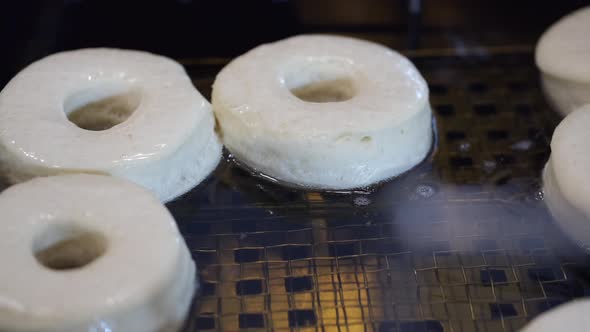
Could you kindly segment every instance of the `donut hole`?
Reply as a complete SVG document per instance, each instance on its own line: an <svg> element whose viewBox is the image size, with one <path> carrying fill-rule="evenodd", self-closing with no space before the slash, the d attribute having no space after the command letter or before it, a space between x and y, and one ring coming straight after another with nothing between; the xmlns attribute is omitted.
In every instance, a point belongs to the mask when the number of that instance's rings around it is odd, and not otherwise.
<svg viewBox="0 0 590 332"><path fill-rule="evenodd" d="M107 251L107 240L105 236L98 232L89 230L69 224L63 225L52 225L35 238L33 242L33 253L37 261L42 265L53 270L66 270L82 268L102 256Z"/></svg>
<svg viewBox="0 0 590 332"><path fill-rule="evenodd" d="M291 70L284 75L284 84L294 96L304 101L317 103L340 102L348 100L355 96L357 92L354 75L351 67L351 63L344 59L334 58L325 58L305 61L292 66Z"/></svg>
<svg viewBox="0 0 590 332"><path fill-rule="evenodd" d="M76 92L67 98L64 104L64 110L70 122L85 130L98 131L106 130L127 120L139 106L142 98L141 93L138 89L115 85L109 86L101 86Z"/></svg>

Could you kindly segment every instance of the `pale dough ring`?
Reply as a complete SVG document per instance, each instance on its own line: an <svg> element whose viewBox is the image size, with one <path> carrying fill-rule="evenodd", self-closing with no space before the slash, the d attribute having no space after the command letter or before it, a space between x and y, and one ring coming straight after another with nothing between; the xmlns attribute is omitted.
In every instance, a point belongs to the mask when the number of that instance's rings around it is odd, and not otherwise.
<svg viewBox="0 0 590 332"><path fill-rule="evenodd" d="M321 35L303 35L260 46L235 59L218 74L214 84L212 98L213 108L219 123L223 143L238 160L256 171L281 181L298 186L326 189L348 189L366 186L401 174L421 162L429 152L432 144L432 124L427 85L418 71L409 60L396 52L378 44L351 38Z"/></svg>
<svg viewBox="0 0 590 332"><path fill-rule="evenodd" d="M537 317L521 330L521 332L552 332L556 331L579 332L587 332L590 325L590 317L588 314L590 311L590 300L586 299L579 299L561 305L549 311L544 313Z"/></svg>
<svg viewBox="0 0 590 332"><path fill-rule="evenodd" d="M195 288L195 265L173 218L155 196L139 186L127 181L108 176L80 174L74 174L33 179L6 189L0 196L0 210L2 214L0 229L3 238L0 245L0 293L0 330L18 332L77 332L82 331L153 332L176 331L183 325Z"/></svg>
<svg viewBox="0 0 590 332"><path fill-rule="evenodd" d="M204 179L216 166L221 156L221 145L214 131L214 118L209 104L193 86L182 66L170 59L145 52L113 49L84 49L51 55L30 65L13 78L0 93L0 164L2 171L12 183L24 181L33 177L77 172L106 174L131 180L153 191L163 201L171 200L189 190Z"/></svg>
<svg viewBox="0 0 590 332"><path fill-rule="evenodd" d="M535 54L537 65L541 71L544 91L550 102L562 115L566 115L575 109L590 102L590 7L584 7L564 17L551 26L542 36L537 45Z"/></svg>
<svg viewBox="0 0 590 332"><path fill-rule="evenodd" d="M590 119L590 104L574 111L564 118L555 130L551 142L551 155L543 172L543 180L544 198L548 207L555 220L565 233L582 246L590 249L590 178L586 175L590 167Z"/></svg>

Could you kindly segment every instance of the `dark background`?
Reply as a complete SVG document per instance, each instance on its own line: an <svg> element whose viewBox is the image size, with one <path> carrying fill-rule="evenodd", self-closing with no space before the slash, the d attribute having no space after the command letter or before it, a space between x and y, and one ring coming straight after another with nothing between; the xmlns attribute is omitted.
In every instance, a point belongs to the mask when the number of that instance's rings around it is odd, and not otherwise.
<svg viewBox="0 0 590 332"><path fill-rule="evenodd" d="M415 48L458 48L480 46L533 45L546 27L565 14L590 2L581 0L541 1L405 0L319 0L215 1L181 0L135 1L86 0L18 1L2 2L0 12L2 47L0 73L0 87L4 85L18 70L35 60L54 52L85 47L105 46L146 50L176 58L233 57L259 44L300 33L320 32L345 34L373 40L401 50Z"/></svg>

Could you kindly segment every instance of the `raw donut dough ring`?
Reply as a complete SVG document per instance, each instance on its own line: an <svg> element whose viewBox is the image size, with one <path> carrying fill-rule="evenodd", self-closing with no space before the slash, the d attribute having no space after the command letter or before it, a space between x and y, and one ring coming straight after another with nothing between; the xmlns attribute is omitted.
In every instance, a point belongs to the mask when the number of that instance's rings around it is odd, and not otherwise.
<svg viewBox="0 0 590 332"><path fill-rule="evenodd" d="M239 162L277 180L298 186L325 189L350 189L366 186L399 175L421 162L432 148L432 117L428 97L428 87L416 68L407 59L391 49L369 42L345 37L314 35L291 37L275 43L260 46L235 59L218 74L213 87L212 103L221 131L223 143ZM313 94L322 89L324 94Z"/></svg>
<svg viewBox="0 0 590 332"><path fill-rule="evenodd" d="M590 249L590 179L586 176L590 166L590 130L590 104L574 111L564 118L555 130L551 142L551 155L543 172L543 179L544 199L555 220L564 232L581 246Z"/></svg>
<svg viewBox="0 0 590 332"><path fill-rule="evenodd" d="M579 332L583 332L587 331L590 324L590 318L587 313L590 312L590 300L586 299L582 299L580 300L575 300L561 305L549 311L542 314L533 320L520 331L523 332L552 332L556 331Z"/></svg>
<svg viewBox="0 0 590 332"><path fill-rule="evenodd" d="M590 7L584 7L562 18L548 29L542 36L537 45L535 54L537 65L542 73L541 77L544 92L550 102L562 115L566 115L575 109L590 102L590 40L588 34L590 30Z"/></svg>
<svg viewBox="0 0 590 332"><path fill-rule="evenodd" d="M214 118L208 102L196 91L182 66L167 58L144 52L112 49L85 49L54 54L30 65L11 80L0 94L0 166L12 184L35 177L75 172L107 174L127 179L142 185L156 193L162 201L168 201L186 192L204 179L216 166L221 156L221 146L214 131ZM110 111L89 113L96 122L120 121L128 116L126 120L106 130L86 130L69 121L68 114L80 107L99 100L107 99L121 97L117 104L108 105ZM76 119L86 125L90 122L88 116L73 114ZM121 113L117 108L136 108L131 115Z"/></svg>
<svg viewBox="0 0 590 332"><path fill-rule="evenodd" d="M0 243L0 263L4 268L0 269L0 330L19 332L59 332L98 331L151 332L176 331L180 328L189 307L195 286L195 266L173 218L155 196L135 184L108 176L75 174L34 179L7 189L0 196L0 210L2 214L0 229L3 239ZM78 237L81 250L56 251L51 255L39 256L55 269L43 266L34 253L60 242ZM80 266L80 252L94 252L97 257L84 266L61 270L65 265Z"/></svg>

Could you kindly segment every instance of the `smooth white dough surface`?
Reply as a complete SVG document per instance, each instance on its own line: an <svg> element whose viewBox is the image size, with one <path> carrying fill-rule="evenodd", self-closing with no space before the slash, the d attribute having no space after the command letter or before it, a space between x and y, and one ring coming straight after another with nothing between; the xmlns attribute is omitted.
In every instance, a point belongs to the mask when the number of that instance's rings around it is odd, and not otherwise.
<svg viewBox="0 0 590 332"><path fill-rule="evenodd" d="M575 300L561 305L549 311L542 314L529 323L521 332L553 332L557 331L578 332L587 332L590 325L590 300L586 299L582 300Z"/></svg>
<svg viewBox="0 0 590 332"><path fill-rule="evenodd" d="M221 145L214 131L215 120L209 104L193 86L190 79L181 65L170 59L145 52L113 49L84 49L54 54L31 64L14 77L0 93L0 168L13 184L38 176L61 174L76 172L106 174L128 179L149 188L163 201L168 201L186 192L200 182L215 168L221 157ZM137 107L125 121L105 130L87 130L79 127L68 119L68 114L84 105L120 95L123 102ZM115 109L110 114L118 115Z"/></svg>
<svg viewBox="0 0 590 332"><path fill-rule="evenodd" d="M543 87L550 101L564 116L578 107L590 102L590 54L590 7L584 7L564 17L554 24L543 34L536 47L536 63L542 73L542 79Z"/></svg>
<svg viewBox="0 0 590 332"><path fill-rule="evenodd" d="M427 84L411 62L395 51L371 42L344 37L321 35L303 35L260 46L235 59L218 74L213 87L212 103L220 128L223 143L237 159L257 171L281 181L299 186L326 189L347 189L365 186L396 176L420 163L430 151L432 143L432 118ZM308 94L312 98L322 99L321 95L313 97L313 84L337 98L351 97L347 100L326 102L306 101L297 97L294 93Z"/></svg>
<svg viewBox="0 0 590 332"><path fill-rule="evenodd" d="M108 176L78 174L39 178L11 187L0 194L0 210L2 214L0 229L3 239L0 243L0 280L0 330L18 332L68 332L91 331L132 332L173 332L180 328L189 308L195 285L195 265L171 215L153 194L130 182ZM102 234L106 240L106 249L103 254L85 266L64 270L55 270L42 265L35 257L32 249L41 244L48 246L61 239L67 239L75 229Z"/></svg>
<svg viewBox="0 0 590 332"><path fill-rule="evenodd" d="M565 117L555 130L551 142L551 155L543 173L544 199L559 226L580 245L590 247L590 178L587 177L587 173L590 168L590 132L590 104L576 110Z"/></svg>

